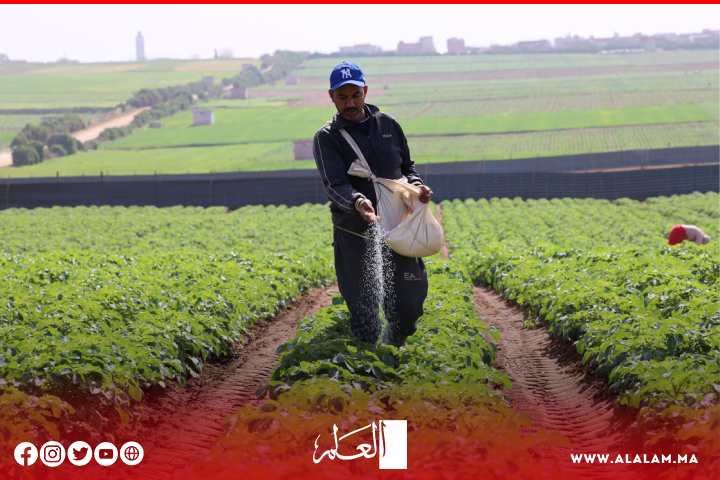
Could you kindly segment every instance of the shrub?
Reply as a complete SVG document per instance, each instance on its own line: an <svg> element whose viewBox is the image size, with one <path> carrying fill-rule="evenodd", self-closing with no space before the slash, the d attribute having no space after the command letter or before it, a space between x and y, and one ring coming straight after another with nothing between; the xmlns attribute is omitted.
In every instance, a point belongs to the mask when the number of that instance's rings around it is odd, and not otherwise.
<svg viewBox="0 0 720 480"><path fill-rule="evenodd" d="M24 145L26 146L21 146L14 149L12 154L13 166L22 166L36 164L41 162L40 157L36 149L30 146Z"/></svg>
<svg viewBox="0 0 720 480"><path fill-rule="evenodd" d="M67 155L68 153L64 147L60 144L54 144L49 149L53 156L57 158L58 157L62 157Z"/></svg>
<svg viewBox="0 0 720 480"><path fill-rule="evenodd" d="M79 142L69 134L64 133L62 134L54 134L48 139L47 144L51 149L55 145L60 145L63 147L67 154L72 154L76 153L78 149L77 145Z"/></svg>
<svg viewBox="0 0 720 480"><path fill-rule="evenodd" d="M42 162L44 159L44 144L38 141L32 141L27 145L33 148L37 151L39 157L39 161Z"/></svg>

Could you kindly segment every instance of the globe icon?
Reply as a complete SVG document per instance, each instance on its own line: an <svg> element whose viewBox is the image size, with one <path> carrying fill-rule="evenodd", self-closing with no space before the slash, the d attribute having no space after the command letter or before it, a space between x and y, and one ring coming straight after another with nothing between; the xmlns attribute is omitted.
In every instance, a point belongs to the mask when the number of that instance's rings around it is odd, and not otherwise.
<svg viewBox="0 0 720 480"><path fill-rule="evenodd" d="M137 447L130 445L132 446L127 447L124 452L125 458L129 461L135 461L139 456L139 451Z"/></svg>

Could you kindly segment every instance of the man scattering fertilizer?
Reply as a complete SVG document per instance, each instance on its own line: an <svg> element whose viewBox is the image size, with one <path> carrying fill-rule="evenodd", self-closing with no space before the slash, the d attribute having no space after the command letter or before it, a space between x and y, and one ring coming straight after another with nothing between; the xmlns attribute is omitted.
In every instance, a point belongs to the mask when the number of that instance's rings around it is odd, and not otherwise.
<svg viewBox="0 0 720 480"><path fill-rule="evenodd" d="M391 250L381 239L383 233L377 213L377 200L372 181L346 173L358 156L340 131L345 130L357 145L375 176L390 179L406 177L408 182L418 186L422 191L420 201L427 204L433 196L432 190L423 184L411 159L405 135L396 120L365 101L368 88L362 71L355 63L343 62L334 68L330 76L329 96L337 109L334 119L319 130L314 139L314 156L324 188L331 202L330 207L334 229L334 249L335 265L339 288L351 314L350 326L353 333L365 343L376 343L383 329L378 306L382 305L388 324L381 343L401 346L407 337L415 333L417 319L423 315L423 303L427 295L428 283L425 265L421 258L406 257Z"/></svg>
<svg viewBox="0 0 720 480"><path fill-rule="evenodd" d="M699 246L708 244L710 241L710 237L704 233L701 229L694 225L674 225L670 232L668 241L669 245L675 245L681 243L686 240L694 242Z"/></svg>

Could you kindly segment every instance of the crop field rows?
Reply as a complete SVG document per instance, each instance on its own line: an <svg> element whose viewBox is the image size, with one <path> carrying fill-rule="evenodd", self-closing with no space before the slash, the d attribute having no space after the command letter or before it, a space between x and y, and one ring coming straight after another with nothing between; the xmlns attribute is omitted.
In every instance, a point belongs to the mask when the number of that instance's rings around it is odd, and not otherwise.
<svg viewBox="0 0 720 480"><path fill-rule="evenodd" d="M523 98L453 101L439 102L419 102L403 104L388 104L388 108L383 109L399 120L410 118L445 117L524 113L533 113L572 110L593 110L640 107L656 105L695 104L716 104L720 101L719 90L707 90L601 93L587 94L575 94L527 97ZM385 97L380 96L377 102L383 102Z"/></svg>
<svg viewBox="0 0 720 480"><path fill-rule="evenodd" d="M395 74L452 73L523 69L575 68L622 66L668 65L701 62L717 62L717 57L713 51L696 51L692 52L668 52L652 54L624 55L566 54L489 55L445 56L422 56L361 58L366 75L371 76L391 75ZM339 62L335 58L310 60L305 67L297 70L302 77L326 77L328 72Z"/></svg>
<svg viewBox="0 0 720 480"><path fill-rule="evenodd" d="M634 406L657 404L664 400L683 400L677 389L681 385L694 393L711 393L718 366L714 353L720 350L720 301L715 294L718 280L718 242L706 247L684 244L679 248L669 248L663 236L673 224L671 217L691 219L713 237L718 237L718 193L707 193L675 198L650 199L646 206L630 200L618 201L618 207L601 200L520 200L500 199L445 203L443 213L451 254L473 266L473 277L476 282L490 285L547 322L552 334L575 342L587 365L597 367L597 376L609 376L613 391L623 392L622 404Z"/></svg>
<svg viewBox="0 0 720 480"><path fill-rule="evenodd" d="M224 208L207 209L89 208L36 210L29 212L8 210L0 213L0 223L8 234L1 248L0 265L5 280L1 288L0 333L4 346L0 364L3 386L55 391L70 385L96 401L117 409L125 420L131 413L129 398L140 399L140 387L160 386L173 379L183 384L186 377L198 375L206 358L226 356L241 333L311 287L329 282L332 270L327 230L319 219L325 215L324 207L314 205L299 212L282 207L250 207L229 216ZM260 252L253 248L258 240L264 246ZM43 238L53 238L52 244L44 244Z"/></svg>
<svg viewBox="0 0 720 480"><path fill-rule="evenodd" d="M324 107L218 109L215 113L215 125L192 127L192 113L182 112L163 122L164 129L144 129L132 135L103 145L104 149L134 149L179 146L193 146L264 142L312 138L316 130L330 118L332 114ZM405 119L402 125L407 137L470 134L486 134L510 132L539 131L601 127L609 127L713 121L718 119L718 112L709 104L682 104L599 110L571 110L535 113L497 114L488 115L416 118ZM238 130L239 125L245 126L242 130Z"/></svg>
<svg viewBox="0 0 720 480"><path fill-rule="evenodd" d="M412 141L414 146L413 153L415 159L419 164L449 161L509 159L606 152L663 148L670 146L686 146L717 145L719 141L718 122L702 122L666 125L635 126L535 132L515 134L503 134L476 136L458 136L442 138L414 137ZM678 163L684 163L684 158L678 158Z"/></svg>
<svg viewBox="0 0 720 480"><path fill-rule="evenodd" d="M527 328L547 328L552 336L574 343L586 366L606 380L607 395L616 395L619 409L636 408L639 416L633 443L606 446L608 452L674 451L696 454L701 463L689 466L691 473L711 472L716 434L711 419L717 412L716 389L720 332L717 260L719 244L666 246L667 230L680 219L695 222L715 239L720 238L718 193L649 199L646 205L632 201L495 199L442 202L442 216L450 246L450 259L427 258L431 288L417 333L401 348L363 344L352 337L343 298L301 322L296 337L281 347L279 365L258 395L264 399L258 407L249 403L226 421L226 433L209 453L196 458L184 478L253 474L270 469L282 479L309 472L307 453L320 432L331 432L333 422L344 432L380 418L407 420L413 427L409 440L410 461L422 478L432 478L452 465L461 472L492 472L498 478L544 475L559 479L567 473L564 464L533 456L531 451L567 452L575 442L556 432L526 432L534 418L508 405L513 381L495 361L504 340L492 324L503 319L489 312L480 322L473 306L473 283L489 284L506 298L527 309ZM130 434L120 426L141 420L146 395L172 395L174 387L202 374L204 365L222 360L242 334L311 287L332 282L331 230L325 206L247 207L229 214L222 208L64 208L0 211L0 224L9 234L0 249L0 269L7 280L0 288L0 368L2 372L0 422L14 425L0 446L6 453L23 435L63 438L68 427L102 440ZM325 433L318 455L331 446ZM355 468L378 468L366 461ZM615 477L632 474L618 467Z"/></svg>
<svg viewBox="0 0 720 480"><path fill-rule="evenodd" d="M454 101L490 99L494 98L539 97L570 94L593 94L623 92L639 92L705 90L718 90L718 69L706 71L704 76L686 75L682 72L658 72L638 74L557 77L505 80L465 81L450 82L446 81L390 84L387 90L377 84L373 85L368 77L368 83L383 102L388 105L407 102L410 98L420 96L426 101Z"/></svg>
<svg viewBox="0 0 720 480"><path fill-rule="evenodd" d="M369 101L399 119L407 137L413 158L418 164L472 160L498 160L638 149L720 144L717 104L720 100L717 61L708 50L630 55L526 55L406 57L367 57L358 60L365 69L370 87ZM190 111L162 119L163 129L142 128L123 138L100 144L99 150L5 171L11 177L97 175L100 171L115 175L166 173L194 173L315 168L312 160L293 160L292 140L309 139L335 112L326 94L324 82L317 85L303 81L300 86L266 85L251 89L251 100L217 100L200 106L214 109L215 125L194 127ZM215 73L217 82L233 73L241 61L203 61L51 66L18 75L0 75L0 110L31 105L54 109L59 101L69 107L113 106L127 97L128 88L139 88L144 80L147 85L199 78L200 74ZM452 72L519 67L552 75L510 79L462 80ZM399 75L388 84L372 83L385 69L406 68L438 76L434 79ZM311 59L294 73L306 74L334 66L335 59ZM37 117L0 115L0 126L17 128L20 123ZM660 67L712 63L716 66L697 73L693 70L664 70ZM658 66L658 71L613 71L619 64L631 66ZM595 65L592 76L573 72L573 67ZM0 145L8 145L14 134L0 132Z"/></svg>
<svg viewBox="0 0 720 480"><path fill-rule="evenodd" d="M683 147L718 145L718 122L702 122L664 125L633 126L519 133L436 137L410 137L412 157L417 164L478 160L499 160L607 152L622 150L665 148L669 146ZM93 151L74 158L68 157L8 171L13 178L31 177L99 175L101 171L108 175L172 174L245 171L267 171L317 168L314 160L293 160L293 144L288 141L187 148L159 148L135 150L115 149ZM677 163L686 163L687 158L679 156Z"/></svg>

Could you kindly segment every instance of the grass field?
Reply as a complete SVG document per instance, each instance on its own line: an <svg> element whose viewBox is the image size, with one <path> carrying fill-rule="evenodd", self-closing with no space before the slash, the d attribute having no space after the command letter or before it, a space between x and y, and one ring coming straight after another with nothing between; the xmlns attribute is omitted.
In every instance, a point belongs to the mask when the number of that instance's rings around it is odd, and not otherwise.
<svg viewBox="0 0 720 480"><path fill-rule="evenodd" d="M15 177L35 177L54 176L58 173L63 176L97 175L101 172L112 175L122 175L173 174L244 171L282 170L297 168L315 168L314 160L294 161L292 142L273 142L223 146L142 150L98 150L43 162L41 164L18 168L9 168L0 172Z"/></svg>
<svg viewBox="0 0 720 480"><path fill-rule="evenodd" d="M364 69L371 89L367 100L398 119L408 137L413 158L418 164L471 160L494 160L678 146L717 145L720 95L717 51L677 51L661 53L621 55L529 55L368 57L355 59ZM10 176L96 175L101 171L115 174L190 173L314 168L313 161L293 161L291 139L309 139L336 112L324 95L326 75L338 59L312 59L295 72L305 77L298 86L277 85L252 88L249 100L220 99L198 105L215 110L215 126L193 127L191 112L184 112L162 120L163 129L142 129L125 138L101 144L99 150L30 167L7 169ZM143 63L0 66L0 112L14 108L61 108L82 107L107 108L127 99L131 92L145 86L159 86L198 80L203 75L214 74L217 83L239 71L246 60L219 60L215 61L160 61ZM27 121L36 121L41 115L0 115L0 127L20 128ZM16 133L0 129L0 146L9 143ZM484 71L493 75L477 77Z"/></svg>
<svg viewBox="0 0 720 480"><path fill-rule="evenodd" d="M525 69L552 69L603 67L613 66L624 67L655 65L667 65L700 62L717 62L717 52L709 51L676 51L670 52L621 55L573 54L486 55L448 56L363 57L356 62L361 65L366 75L399 75L423 73L451 73ZM309 60L305 68L297 70L299 74L306 77L325 77L332 68L340 62L335 58Z"/></svg>
<svg viewBox="0 0 720 480"><path fill-rule="evenodd" d="M465 116L513 113L540 113L567 110L593 110L613 108L629 108L659 105L690 104L718 104L720 99L718 90L706 90L635 92L598 93L537 96L513 98L498 98L466 101L430 102L410 102L387 105L383 110L399 119L412 118ZM377 99L382 102L386 101L385 96Z"/></svg>
<svg viewBox="0 0 720 480"><path fill-rule="evenodd" d="M60 64L55 65L51 64L29 65L28 70L21 73L13 73L12 65L0 65L0 112L4 109L22 109L92 107L100 109L112 107L128 99L134 92L144 88L155 88L200 81L202 76L214 75L218 84L222 78L228 78L240 72L243 63L250 63L259 66L259 60L238 59L233 60L181 61L157 61L140 63Z"/></svg>
<svg viewBox="0 0 720 480"><path fill-rule="evenodd" d="M589 94L627 92L651 92L699 90L711 90L718 91L718 75L720 71L716 69L705 71L703 75L693 75L687 76L681 71L616 74L585 76L550 77L495 80L469 81L406 83L389 84L386 91L383 85L373 84L371 78L367 78L369 86L385 105L417 101L418 97L425 101L460 101L496 98L509 98L575 94Z"/></svg>
<svg viewBox="0 0 720 480"><path fill-rule="evenodd" d="M104 145L105 149L131 149L197 145L211 145L276 141L311 138L320 126L333 115L332 109L327 107L295 107L283 108L216 109L215 114L215 125L193 127L191 112L183 112L163 121L164 129L144 129L132 135ZM402 125L407 136L427 136L573 129L593 127L611 127L628 125L663 124L717 120L717 113L700 105L687 104L599 110L560 111L522 114L502 114L460 117L405 119Z"/></svg>
<svg viewBox="0 0 720 480"><path fill-rule="evenodd" d="M38 124L42 122L42 117L55 116L59 115L47 114L2 114L0 117L0 129L14 129L21 130L26 124L31 123ZM97 116L97 114L87 113L80 113L79 116L87 123L90 118Z"/></svg>
<svg viewBox="0 0 720 480"><path fill-rule="evenodd" d="M323 107L300 107L296 108L263 108L215 109L215 124L211 126L192 126L192 112L183 112L163 120L163 129L144 129L130 136L102 145L108 149L129 149L193 145L233 144L255 142L263 142L311 138L318 129L328 120L332 118L332 109Z"/></svg>
<svg viewBox="0 0 720 480"><path fill-rule="evenodd" d="M0 148L7 147L9 146L15 136L19 132L15 130L0 130Z"/></svg>
<svg viewBox="0 0 720 480"><path fill-rule="evenodd" d="M402 124L407 135L449 135L555 130L634 125L667 124L718 120L717 112L712 109L713 105L701 105L687 104L685 105L653 106L618 109L555 111L538 113L506 114L498 114L479 116L406 119Z"/></svg>
<svg viewBox="0 0 720 480"><path fill-rule="evenodd" d="M619 150L665 148L669 144L680 146L717 145L720 141L717 122L599 128L507 134L473 135L438 137L411 137L409 142L412 157L417 164L478 160L500 160L615 151ZM17 178L24 177L98 175L100 171L112 175L168 174L299 169L316 169L314 160L293 160L292 142L285 141L221 146L181 148L164 148L140 150L97 150L26 167L5 169L1 173ZM686 162L680 156L677 163Z"/></svg>

